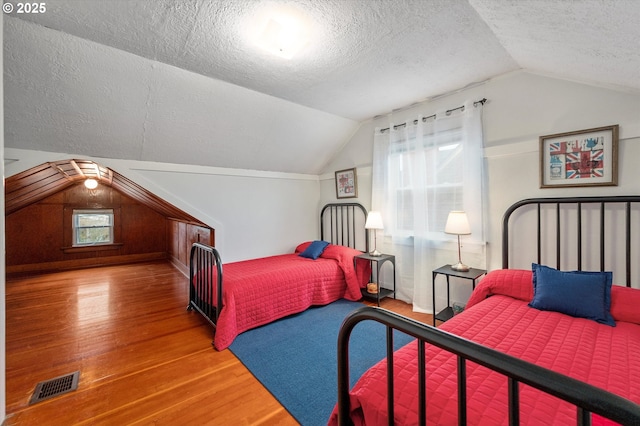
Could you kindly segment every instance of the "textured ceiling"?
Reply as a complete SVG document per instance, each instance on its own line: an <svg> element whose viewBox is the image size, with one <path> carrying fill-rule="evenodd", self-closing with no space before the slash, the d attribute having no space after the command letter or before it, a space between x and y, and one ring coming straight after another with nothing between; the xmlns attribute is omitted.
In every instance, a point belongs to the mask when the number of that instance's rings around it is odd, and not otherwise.
<svg viewBox="0 0 640 426"><path fill-rule="evenodd" d="M521 68L562 78L640 92L640 2L634 0L318 0L263 1L255 0L156 0L100 1L48 0L46 13L35 15L5 15L5 145L14 147L69 152L106 157L316 174L347 141L363 120ZM311 40L293 59L286 60L260 50L249 38L266 15L284 12L304 18Z"/></svg>

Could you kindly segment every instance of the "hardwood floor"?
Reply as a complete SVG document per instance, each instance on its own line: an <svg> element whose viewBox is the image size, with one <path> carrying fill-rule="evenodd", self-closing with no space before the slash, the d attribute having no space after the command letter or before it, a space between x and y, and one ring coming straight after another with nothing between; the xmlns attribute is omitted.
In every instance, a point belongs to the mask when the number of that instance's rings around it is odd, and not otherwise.
<svg viewBox="0 0 640 426"><path fill-rule="evenodd" d="M214 424L289 425L298 423L251 374L229 350L218 352L211 347L212 327L198 314L184 310L188 299L186 278L168 262L145 263L18 277L6 277L6 365L7 425L89 424L93 425L134 424ZM80 370L80 382L77 390L28 406L36 383ZM410 304L386 298L381 306L430 324L431 315L411 313Z"/></svg>

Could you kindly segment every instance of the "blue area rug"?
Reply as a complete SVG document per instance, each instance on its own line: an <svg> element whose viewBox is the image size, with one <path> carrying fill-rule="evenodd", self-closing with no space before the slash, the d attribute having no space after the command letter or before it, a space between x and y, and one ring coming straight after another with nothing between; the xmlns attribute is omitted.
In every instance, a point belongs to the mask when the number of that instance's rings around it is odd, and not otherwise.
<svg viewBox="0 0 640 426"><path fill-rule="evenodd" d="M236 338L230 349L252 373L303 426L326 425L337 400L337 341L339 329L344 318L353 310L364 305L360 303L340 300L326 306L312 308L304 312L243 333ZM352 387L363 372L385 356L386 327L374 321L365 321L356 325L352 333L350 343L350 378ZM394 342L396 349L412 340L410 336L395 331Z"/></svg>

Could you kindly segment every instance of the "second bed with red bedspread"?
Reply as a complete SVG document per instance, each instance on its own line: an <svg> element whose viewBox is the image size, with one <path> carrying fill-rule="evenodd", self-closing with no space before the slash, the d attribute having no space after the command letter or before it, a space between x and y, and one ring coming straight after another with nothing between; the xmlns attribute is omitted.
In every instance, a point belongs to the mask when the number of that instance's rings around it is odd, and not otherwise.
<svg viewBox="0 0 640 426"><path fill-rule="evenodd" d="M533 363L607 390L640 404L640 312L640 290L613 285L611 292L611 314L615 321L615 327L555 312L538 310L527 306L533 297L532 272L525 270L499 270L489 274L474 291L465 311L442 325L441 329ZM427 411L427 424L454 425L458 423L456 356L428 344L426 353ZM468 424L508 424L507 377L470 362L467 366L467 396ZM378 425L388 424L386 409L386 360L382 360L362 376L350 393L351 417L355 424ZM417 344L413 341L395 353L395 424L417 424ZM564 425L576 423L576 410L574 406L527 386L520 384L520 424ZM594 416L593 424L611 424L608 420ZM329 423L336 423L335 411Z"/></svg>

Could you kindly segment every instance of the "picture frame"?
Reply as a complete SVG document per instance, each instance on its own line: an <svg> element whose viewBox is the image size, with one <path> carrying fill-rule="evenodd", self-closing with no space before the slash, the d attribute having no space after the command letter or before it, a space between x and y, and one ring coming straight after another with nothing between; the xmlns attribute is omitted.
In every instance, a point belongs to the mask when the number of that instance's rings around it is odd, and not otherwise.
<svg viewBox="0 0 640 426"><path fill-rule="evenodd" d="M356 168L351 168L349 169L341 170L335 172L336 196L338 199L349 198L357 198L357 175Z"/></svg>
<svg viewBox="0 0 640 426"><path fill-rule="evenodd" d="M608 126L549 135L539 137L540 171L540 188L602 186L616 186L618 181L618 137L619 125Z"/></svg>

